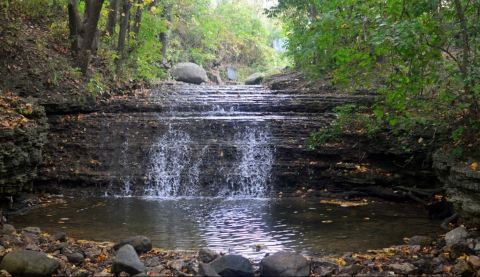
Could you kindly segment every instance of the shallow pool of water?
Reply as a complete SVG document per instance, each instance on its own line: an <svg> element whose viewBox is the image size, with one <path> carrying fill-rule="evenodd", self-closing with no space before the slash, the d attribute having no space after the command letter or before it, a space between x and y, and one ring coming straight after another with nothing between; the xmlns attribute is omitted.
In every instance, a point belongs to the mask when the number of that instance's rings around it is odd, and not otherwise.
<svg viewBox="0 0 480 277"><path fill-rule="evenodd" d="M55 205L30 211L28 214L16 216L12 220L17 227L37 226L48 232L65 231L69 235L79 239L88 239L102 241L115 241L133 235L145 235L152 239L154 246L169 249L197 249L204 246L220 251L240 254L253 258L263 257L266 252L270 253L282 250L292 250L307 254L324 254L380 248L402 243L402 238L417 235L431 235L439 232L439 222L429 220L422 207L413 205L374 201L365 206L357 207L343 207L321 203L318 199L295 199L256 200L242 199L233 200L225 199L194 199L158 200L135 198L118 198L72 199L67 198L67 204Z"/></svg>

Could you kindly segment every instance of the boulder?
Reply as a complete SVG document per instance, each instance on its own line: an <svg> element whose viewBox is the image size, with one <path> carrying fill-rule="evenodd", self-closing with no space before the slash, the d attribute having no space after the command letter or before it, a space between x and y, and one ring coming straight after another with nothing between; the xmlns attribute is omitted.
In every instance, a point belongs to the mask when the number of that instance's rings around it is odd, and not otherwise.
<svg viewBox="0 0 480 277"><path fill-rule="evenodd" d="M469 233L467 231L464 227L458 227L446 233L445 238L446 244L447 246L451 246L457 244L465 242L468 237L469 237Z"/></svg>
<svg viewBox="0 0 480 277"><path fill-rule="evenodd" d="M219 257L219 254L212 250L207 248L201 248L198 254L198 259L203 263L209 263Z"/></svg>
<svg viewBox="0 0 480 277"><path fill-rule="evenodd" d="M9 224L4 224L2 228L1 233L7 235L15 234L16 232L16 230L14 226Z"/></svg>
<svg viewBox="0 0 480 277"><path fill-rule="evenodd" d="M117 252L113 262L112 269L112 273L117 274L124 272L129 273L127 274L133 275L144 272L146 268L139 258L136 251L130 244L126 244L120 248Z"/></svg>
<svg viewBox="0 0 480 277"><path fill-rule="evenodd" d="M113 247L115 251L128 244L132 246L139 255L143 253L145 253L151 250L152 248L152 244L151 240L147 237L143 236L135 236L123 240L115 244Z"/></svg>
<svg viewBox="0 0 480 277"><path fill-rule="evenodd" d="M199 264L198 275L200 277L220 277L220 275L215 271L211 265L205 263L201 263Z"/></svg>
<svg viewBox="0 0 480 277"><path fill-rule="evenodd" d="M50 258L44 253L35 251L27 250L20 250L8 253L2 260L0 265L0 269L6 270L6 271L15 276L51 276L59 268L60 264L57 260Z"/></svg>
<svg viewBox="0 0 480 277"><path fill-rule="evenodd" d="M196 64L192 63L179 63L173 68L171 72L172 76L175 80L193 84L199 84L209 82L208 77L206 71L200 66Z"/></svg>
<svg viewBox="0 0 480 277"><path fill-rule="evenodd" d="M249 260L239 255L226 255L217 259L210 263L211 266L215 272L219 275L223 277L228 277L232 276L241 277L253 277L254 273L253 268Z"/></svg>
<svg viewBox="0 0 480 277"><path fill-rule="evenodd" d="M280 277L287 276L309 276L310 272L310 265L307 259L301 255L296 253L286 252L282 251L266 257L261 261L260 266L260 276L276 276Z"/></svg>
<svg viewBox="0 0 480 277"><path fill-rule="evenodd" d="M261 84L265 77L264 74L260 73L255 73L247 77L245 81L245 85L257 85Z"/></svg>

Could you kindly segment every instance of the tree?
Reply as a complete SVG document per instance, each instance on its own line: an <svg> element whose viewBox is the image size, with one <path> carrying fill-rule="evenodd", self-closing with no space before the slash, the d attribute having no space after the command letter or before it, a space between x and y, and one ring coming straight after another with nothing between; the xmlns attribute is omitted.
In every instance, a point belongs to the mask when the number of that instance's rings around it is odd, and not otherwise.
<svg viewBox="0 0 480 277"><path fill-rule="evenodd" d="M107 34L112 35L114 34L117 18L120 0L110 0L109 6L109 10L108 15L106 26L106 30L105 30Z"/></svg>
<svg viewBox="0 0 480 277"><path fill-rule="evenodd" d="M83 21L82 21L78 12L78 5L77 0L70 0L68 4L70 38L72 51L82 72L87 74L89 64L91 59L92 53L95 53L98 43L99 36L97 28L101 10L103 5L103 0L85 0L85 9Z"/></svg>
<svg viewBox="0 0 480 277"><path fill-rule="evenodd" d="M123 0L122 6L122 10L120 22L120 29L119 33L117 51L118 51L117 66L117 72L120 72L124 61L125 61L126 57L126 53L125 49L126 43L126 39L128 32L130 13L131 4L130 0Z"/></svg>

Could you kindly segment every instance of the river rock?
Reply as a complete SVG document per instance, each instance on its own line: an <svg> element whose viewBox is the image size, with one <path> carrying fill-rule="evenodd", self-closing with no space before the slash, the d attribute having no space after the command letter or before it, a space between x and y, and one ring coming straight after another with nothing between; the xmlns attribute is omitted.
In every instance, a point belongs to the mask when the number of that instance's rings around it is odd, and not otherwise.
<svg viewBox="0 0 480 277"><path fill-rule="evenodd" d="M117 252L113 262L112 269L113 274L118 274L121 272L125 272L132 275L140 273L145 271L146 269L144 265L140 260L134 248L130 244L126 244L120 248Z"/></svg>
<svg viewBox="0 0 480 277"><path fill-rule="evenodd" d="M245 85L257 85L261 84L265 77L264 74L260 73L255 73L247 77L245 81Z"/></svg>
<svg viewBox="0 0 480 277"><path fill-rule="evenodd" d="M37 235L41 234L41 229L38 227L26 227L22 229L24 232L33 234Z"/></svg>
<svg viewBox="0 0 480 277"><path fill-rule="evenodd" d="M235 276L242 277L253 277L254 273L253 268L249 260L239 255L226 255L217 259L210 263L212 267L220 276L225 277Z"/></svg>
<svg viewBox="0 0 480 277"><path fill-rule="evenodd" d="M199 264L198 277L220 277L220 275L215 271L211 265L205 263L201 263Z"/></svg>
<svg viewBox="0 0 480 277"><path fill-rule="evenodd" d="M458 227L446 233L445 237L446 245L449 246L460 243L463 243L469 236L468 232L467 231L464 227Z"/></svg>
<svg viewBox="0 0 480 277"><path fill-rule="evenodd" d="M56 233L53 237L53 240L56 241L65 242L67 237L65 232L60 232Z"/></svg>
<svg viewBox="0 0 480 277"><path fill-rule="evenodd" d="M219 254L212 250L207 248L201 248L198 254L198 259L203 263L209 263L219 257Z"/></svg>
<svg viewBox="0 0 480 277"><path fill-rule="evenodd" d="M85 259L83 254L78 252L73 252L75 253L70 253L66 254L68 261L74 264L79 264L83 263Z"/></svg>
<svg viewBox="0 0 480 277"><path fill-rule="evenodd" d="M281 277L285 276L309 276L310 272L310 264L306 258L299 254L282 251L266 257L261 261L260 266L260 272L261 276L277 276Z"/></svg>
<svg viewBox="0 0 480 277"><path fill-rule="evenodd" d="M139 255L143 253L145 253L151 250L152 248L152 244L151 240L147 237L143 236L135 236L123 240L117 243L113 246L114 250L116 251L126 244L133 246L136 251Z"/></svg>
<svg viewBox="0 0 480 277"><path fill-rule="evenodd" d="M430 237L426 236L412 236L408 241L408 245L414 246L412 245L418 245L422 247L430 245L433 241Z"/></svg>
<svg viewBox="0 0 480 277"><path fill-rule="evenodd" d="M398 274L413 274L416 270L417 269L413 264L407 263L395 263L390 265L389 264L389 269Z"/></svg>
<svg viewBox="0 0 480 277"><path fill-rule="evenodd" d="M472 255L468 257L468 260L467 258L469 264L475 269L480 269L480 257Z"/></svg>
<svg viewBox="0 0 480 277"><path fill-rule="evenodd" d="M208 77L206 71L200 66L196 64L192 63L179 63L173 68L171 73L173 78L178 81L194 84L199 84L209 82Z"/></svg>
<svg viewBox="0 0 480 277"><path fill-rule="evenodd" d="M20 250L8 253L2 260L0 265L0 269L6 270L6 271L15 276L50 276L59 268L60 264L57 260L50 258L44 253L35 251L27 250Z"/></svg>
<svg viewBox="0 0 480 277"><path fill-rule="evenodd" d="M14 226L9 224L4 224L2 228L2 234L11 235L11 234L15 234L16 232L16 230Z"/></svg>

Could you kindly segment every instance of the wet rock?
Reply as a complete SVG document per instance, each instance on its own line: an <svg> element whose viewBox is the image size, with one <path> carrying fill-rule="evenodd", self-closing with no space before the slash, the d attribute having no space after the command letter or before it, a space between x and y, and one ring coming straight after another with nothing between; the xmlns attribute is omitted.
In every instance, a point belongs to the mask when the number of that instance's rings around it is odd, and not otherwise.
<svg viewBox="0 0 480 277"><path fill-rule="evenodd" d="M264 74L260 73L255 73L247 77L245 81L245 85L257 85L261 84L265 77Z"/></svg>
<svg viewBox="0 0 480 277"><path fill-rule="evenodd" d="M112 273L119 274L120 272L124 272L128 273L132 275L140 273L145 271L146 269L144 265L140 260L133 246L126 244L120 248L117 252L113 262L112 269Z"/></svg>
<svg viewBox="0 0 480 277"><path fill-rule="evenodd" d="M469 256L468 259L467 258L469 264L475 269L480 269L480 257L472 255L473 256Z"/></svg>
<svg viewBox="0 0 480 277"><path fill-rule="evenodd" d="M24 232L37 235L41 234L41 229L38 227L26 227L22 229Z"/></svg>
<svg viewBox="0 0 480 277"><path fill-rule="evenodd" d="M199 84L209 82L208 77L206 71L200 66L196 64L192 63L179 63L173 68L171 73L173 78L178 81L194 84Z"/></svg>
<svg viewBox="0 0 480 277"><path fill-rule="evenodd" d="M446 233L445 237L446 245L449 246L465 242L468 237L469 237L469 233L467 231L464 227L458 227Z"/></svg>
<svg viewBox="0 0 480 277"><path fill-rule="evenodd" d="M5 270L11 274L15 275L24 276L50 276L59 268L60 264L57 260L50 258L45 254L41 252L32 251L28 250L20 250L18 251L10 252L3 258L0 265L0 269Z"/></svg>
<svg viewBox="0 0 480 277"><path fill-rule="evenodd" d="M8 235L15 234L16 232L16 230L14 226L9 224L4 224L2 228L2 229L1 233L4 234Z"/></svg>
<svg viewBox="0 0 480 277"><path fill-rule="evenodd" d="M285 252L279 252L272 255L266 257L261 261L260 266L260 272L261 276L309 276L310 270L310 265L307 259L301 255L295 253Z"/></svg>
<svg viewBox="0 0 480 277"><path fill-rule="evenodd" d="M199 265L198 276L201 277L220 277L220 275L215 271L211 265L204 263L200 263Z"/></svg>
<svg viewBox="0 0 480 277"><path fill-rule="evenodd" d="M78 252L73 252L75 253L70 253L66 254L68 261L74 264L80 264L84 262L85 258L83 254Z"/></svg>
<svg viewBox="0 0 480 277"><path fill-rule="evenodd" d="M390 265L389 264L389 269L398 274L413 274L416 270L417 269L413 264L407 263L395 263Z"/></svg>
<svg viewBox="0 0 480 277"><path fill-rule="evenodd" d="M418 245L422 247L424 247L430 245L433 241L430 237L426 236L412 236L408 241L408 245L414 246L412 245Z"/></svg>
<svg viewBox="0 0 480 277"><path fill-rule="evenodd" d="M56 233L53 237L53 240L56 241L65 242L67 237L65 232L60 232Z"/></svg>
<svg viewBox="0 0 480 277"><path fill-rule="evenodd" d="M209 263L219 257L219 254L216 252L210 249L206 248L201 248L198 254L198 259L203 263Z"/></svg>
<svg viewBox="0 0 480 277"><path fill-rule="evenodd" d="M135 236L126 239L119 242L113 246L114 250L116 251L125 245L128 244L134 247L135 251L139 254L145 253L151 250L152 248L152 244L151 240L147 237L143 236Z"/></svg>
<svg viewBox="0 0 480 277"><path fill-rule="evenodd" d="M226 255L217 259L210 263L212 267L220 276L225 277L229 276L248 277L253 277L254 275L253 268L249 260L239 255Z"/></svg>

